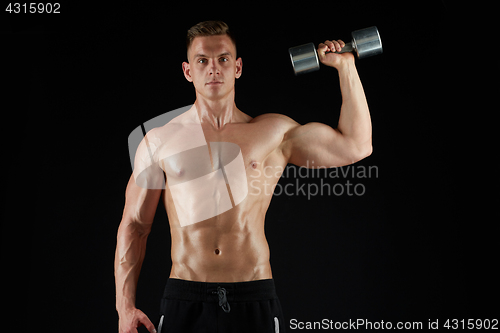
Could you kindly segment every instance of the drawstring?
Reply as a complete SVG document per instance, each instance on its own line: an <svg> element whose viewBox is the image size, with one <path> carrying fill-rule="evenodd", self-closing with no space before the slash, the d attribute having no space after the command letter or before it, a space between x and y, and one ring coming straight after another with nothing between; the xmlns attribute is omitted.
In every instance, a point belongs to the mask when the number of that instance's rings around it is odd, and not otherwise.
<svg viewBox="0 0 500 333"><path fill-rule="evenodd" d="M212 294L217 294L219 298L219 306L221 306L224 312L229 313L230 311L230 306L227 300L226 294L228 293L225 288L218 287L217 290L218 291L213 291Z"/></svg>

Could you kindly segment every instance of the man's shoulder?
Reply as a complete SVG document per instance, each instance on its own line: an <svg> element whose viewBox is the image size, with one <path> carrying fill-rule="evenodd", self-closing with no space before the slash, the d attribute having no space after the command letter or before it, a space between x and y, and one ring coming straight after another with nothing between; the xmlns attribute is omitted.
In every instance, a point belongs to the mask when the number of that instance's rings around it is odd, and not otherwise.
<svg viewBox="0 0 500 333"><path fill-rule="evenodd" d="M278 126L286 130L299 125L296 121L289 117L285 115L277 113L267 113L258 116L252 119L250 123L259 123L268 124L272 126Z"/></svg>

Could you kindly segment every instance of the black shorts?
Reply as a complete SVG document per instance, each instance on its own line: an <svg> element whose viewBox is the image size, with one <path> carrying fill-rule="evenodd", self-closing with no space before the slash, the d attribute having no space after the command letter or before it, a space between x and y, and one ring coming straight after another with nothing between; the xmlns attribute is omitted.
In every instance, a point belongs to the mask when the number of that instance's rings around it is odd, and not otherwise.
<svg viewBox="0 0 500 333"><path fill-rule="evenodd" d="M217 333L221 332L250 333L285 333L285 324L280 303L276 293L273 279L231 283L211 283L188 281L177 279L168 279L161 303L160 322L158 326L158 333Z"/></svg>

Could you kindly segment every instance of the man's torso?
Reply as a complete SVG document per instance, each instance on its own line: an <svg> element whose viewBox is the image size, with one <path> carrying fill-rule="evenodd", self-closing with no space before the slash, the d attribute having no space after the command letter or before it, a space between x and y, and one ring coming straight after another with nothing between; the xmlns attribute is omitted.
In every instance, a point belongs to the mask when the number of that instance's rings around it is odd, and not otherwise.
<svg viewBox="0 0 500 333"><path fill-rule="evenodd" d="M211 125L201 124L206 143L232 143L241 149L242 161L246 178L246 188L248 193L242 201L235 205L234 199L238 190L227 185L232 206L220 214L189 225L180 223L172 192L172 184L185 184L185 179L191 179L202 173L224 167L220 154L221 145L208 144L210 148L204 153L211 158L195 159L197 155L204 155L193 150L182 158L159 159L161 167L166 174L167 184L163 197L170 224L172 240L172 268L170 277L186 280L212 282L230 282L247 281L272 278L269 256L269 249L264 232L264 224L265 216L271 200L274 188L286 166L287 161L281 150L284 134L290 125L283 115L268 114L253 118L242 114L238 122L227 123L221 130L215 130ZM209 192L199 192L199 187L205 188L212 185L202 183L196 188L177 193L177 199L188 205L188 210L197 210L205 204L220 205L226 188L209 189ZM228 176L226 171L224 175L227 182Z"/></svg>

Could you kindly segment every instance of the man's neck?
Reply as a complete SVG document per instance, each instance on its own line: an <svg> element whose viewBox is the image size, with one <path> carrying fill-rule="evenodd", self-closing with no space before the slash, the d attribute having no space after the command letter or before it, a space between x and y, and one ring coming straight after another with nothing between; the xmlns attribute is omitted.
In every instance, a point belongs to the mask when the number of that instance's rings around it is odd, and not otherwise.
<svg viewBox="0 0 500 333"><path fill-rule="evenodd" d="M195 103L200 120L202 124L208 124L212 126L215 130L219 130L223 129L225 125L232 122L235 115L236 115L237 109L233 98L229 98L221 100L208 100L198 95Z"/></svg>

